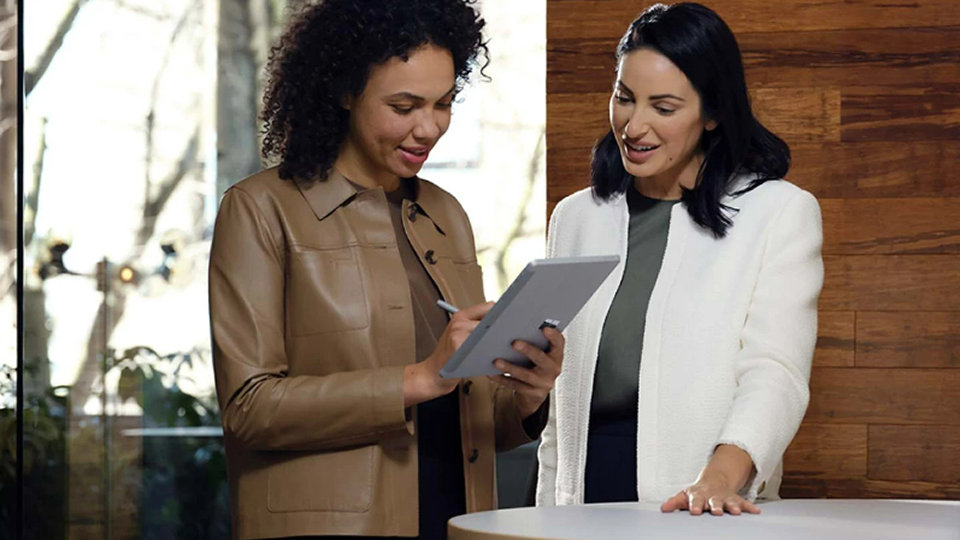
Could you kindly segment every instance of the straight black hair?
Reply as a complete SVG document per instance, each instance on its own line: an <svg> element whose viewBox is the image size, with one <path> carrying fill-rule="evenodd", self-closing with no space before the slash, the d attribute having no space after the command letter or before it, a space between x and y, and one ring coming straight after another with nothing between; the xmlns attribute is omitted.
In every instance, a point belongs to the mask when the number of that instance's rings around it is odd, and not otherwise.
<svg viewBox="0 0 960 540"><path fill-rule="evenodd" d="M694 189L684 188L682 198L692 219L700 226L710 230L718 238L723 238L733 222L729 214L736 210L720 202L725 195L740 195L768 181L783 178L790 167L790 150L786 143L762 125L754 116L749 102L740 50L732 31L714 11L698 3L679 3L669 6L658 4L651 6L633 21L619 43L616 52L617 62L627 53L644 48L650 49L666 57L684 73L701 99L703 115L717 123L717 128L702 133L699 145L704 154ZM633 179L624 168L615 134L612 129L594 145L591 166L591 181L594 195L604 201L626 191ZM742 190L729 193L735 176L749 173L754 177Z"/></svg>

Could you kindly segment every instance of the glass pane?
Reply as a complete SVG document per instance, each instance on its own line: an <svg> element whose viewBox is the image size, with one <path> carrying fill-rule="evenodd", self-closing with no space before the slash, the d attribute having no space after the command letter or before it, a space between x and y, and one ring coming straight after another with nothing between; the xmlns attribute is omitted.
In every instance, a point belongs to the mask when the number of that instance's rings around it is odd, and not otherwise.
<svg viewBox="0 0 960 540"><path fill-rule="evenodd" d="M17 379L16 368L17 299L16 295L17 231L16 185L17 157L17 46L18 34L16 1L0 0L0 536L14 536L17 503L16 484L17 459L16 450L17 417L16 388Z"/></svg>
<svg viewBox="0 0 960 540"><path fill-rule="evenodd" d="M229 536L219 420L213 396L206 304L206 260L216 200L217 26L221 2L208 0L51 2L25 13L26 102L24 123L27 194L25 305L28 431L36 439L25 455L44 476L28 479L25 524L37 528L30 538L220 538Z"/></svg>
<svg viewBox="0 0 960 540"><path fill-rule="evenodd" d="M453 121L447 134L439 141L421 175L435 182L456 196L470 217L475 233L479 260L483 268L486 296L496 300L530 259L543 257L546 213L545 128L546 2L512 2L508 0L484 0L480 7L490 48L490 65L483 71L492 79L486 82L475 76L470 87L462 93L454 107Z"/></svg>

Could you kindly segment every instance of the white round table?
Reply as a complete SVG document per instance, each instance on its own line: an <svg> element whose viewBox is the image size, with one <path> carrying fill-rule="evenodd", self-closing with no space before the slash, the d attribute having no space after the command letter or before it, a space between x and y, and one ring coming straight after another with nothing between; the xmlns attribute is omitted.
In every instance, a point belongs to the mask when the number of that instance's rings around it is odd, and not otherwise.
<svg viewBox="0 0 960 540"><path fill-rule="evenodd" d="M455 517L448 522L449 540L492 540L548 539L553 540L686 539L791 540L885 540L960 540L960 501L812 499L796 499L762 503L760 515L692 516L685 512L660 513L658 503L616 503L553 507L519 508L477 513Z"/></svg>

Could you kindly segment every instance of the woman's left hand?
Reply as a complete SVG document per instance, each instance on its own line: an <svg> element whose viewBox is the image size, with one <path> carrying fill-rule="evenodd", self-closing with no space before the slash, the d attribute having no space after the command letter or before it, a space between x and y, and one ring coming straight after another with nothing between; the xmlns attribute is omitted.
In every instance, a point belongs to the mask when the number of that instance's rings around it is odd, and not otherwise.
<svg viewBox="0 0 960 540"><path fill-rule="evenodd" d="M661 512L672 512L676 510L688 510L691 515L699 515L706 511L714 515L722 515L725 511L733 515L738 515L744 512L760 514L759 507L738 495L738 491L746 482L754 468L752 460L746 452L733 445L722 444L717 447L710 461L700 474L695 483L665 501L661 507Z"/></svg>
<svg viewBox="0 0 960 540"><path fill-rule="evenodd" d="M691 515L701 515L705 510L714 515L722 515L725 511L733 515L740 515L743 511L755 514L760 513L760 509L754 504L739 496L736 491L726 485L722 478L701 477L695 484L681 491L663 503L661 507L661 512L671 512L677 510L689 510Z"/></svg>
<svg viewBox="0 0 960 540"><path fill-rule="evenodd" d="M562 334L553 328L544 328L543 332L550 344L546 352L524 341L518 340L513 344L513 349L523 354L533 362L534 366L530 368L521 367L498 358L493 365L505 374L490 376L490 378L500 384L515 391L521 415L525 418L537 411L552 390L555 381L561 370L565 340Z"/></svg>

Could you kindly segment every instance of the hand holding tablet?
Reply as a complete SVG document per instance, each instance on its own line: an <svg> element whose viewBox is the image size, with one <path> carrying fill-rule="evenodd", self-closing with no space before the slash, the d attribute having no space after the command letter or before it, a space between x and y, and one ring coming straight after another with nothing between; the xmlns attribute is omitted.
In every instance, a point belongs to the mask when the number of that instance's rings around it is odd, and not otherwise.
<svg viewBox="0 0 960 540"><path fill-rule="evenodd" d="M515 349L513 344L518 340L537 347L542 352L549 344L542 328L553 327L560 333L586 303L620 261L619 255L606 256L539 259L528 264L439 372L442 378L460 378L487 375L499 375L504 372L492 364L498 358L520 366L530 367L534 364L528 358L533 351L522 352ZM445 303L440 306L453 313L456 308Z"/></svg>

